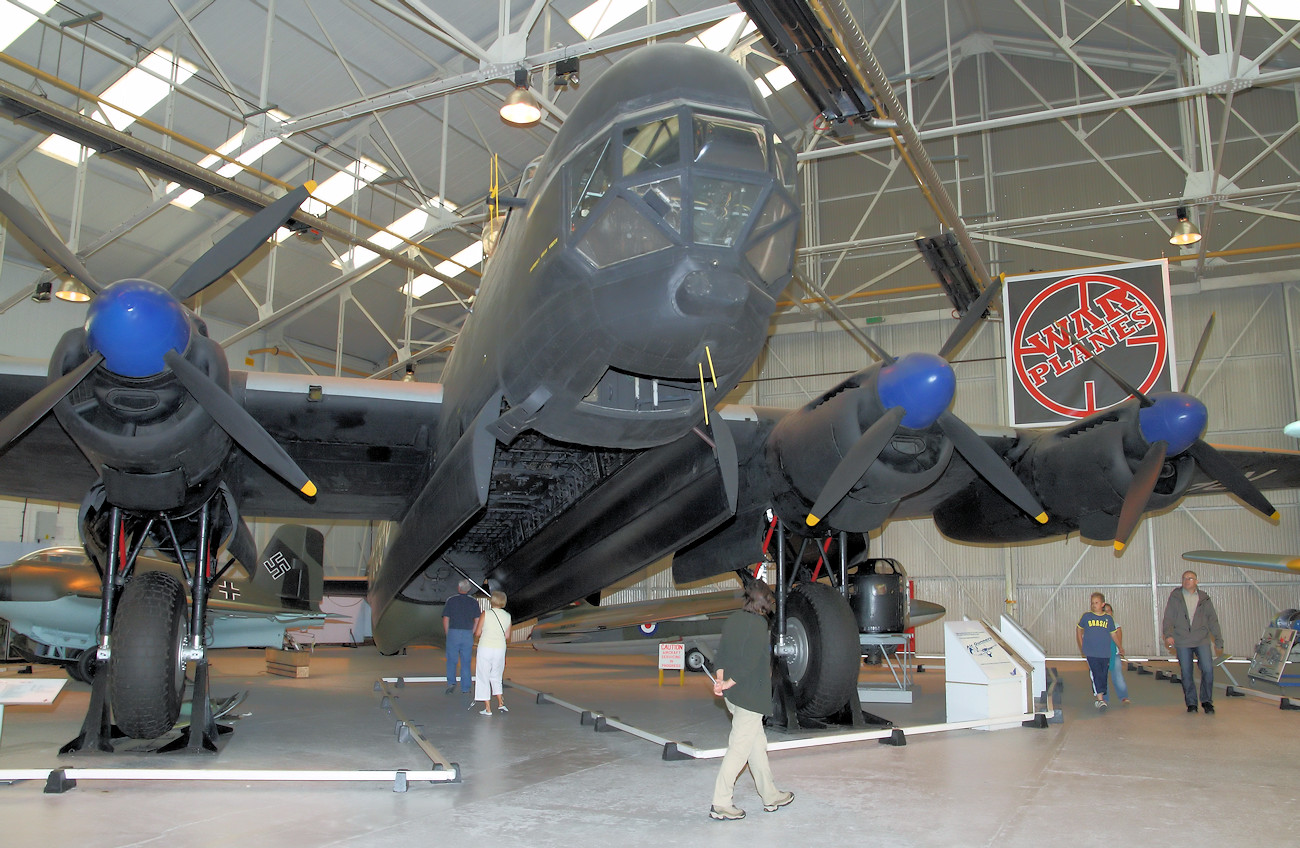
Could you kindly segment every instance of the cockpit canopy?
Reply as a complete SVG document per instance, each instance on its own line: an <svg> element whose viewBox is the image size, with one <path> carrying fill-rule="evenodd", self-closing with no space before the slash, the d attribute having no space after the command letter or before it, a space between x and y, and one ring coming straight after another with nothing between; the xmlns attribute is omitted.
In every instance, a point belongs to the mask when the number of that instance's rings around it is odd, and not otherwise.
<svg viewBox="0 0 1300 848"><path fill-rule="evenodd" d="M564 168L568 232L579 253L600 269L678 245L692 244L727 249L741 248L763 282L773 284L785 276L796 233L793 153L761 123L681 108L670 114L618 125L577 152Z"/></svg>

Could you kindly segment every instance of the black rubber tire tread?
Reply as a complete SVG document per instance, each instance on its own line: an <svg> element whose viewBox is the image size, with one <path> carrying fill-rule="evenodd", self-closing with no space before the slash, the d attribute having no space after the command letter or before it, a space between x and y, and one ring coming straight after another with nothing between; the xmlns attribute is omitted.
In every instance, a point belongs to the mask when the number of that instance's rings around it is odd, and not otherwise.
<svg viewBox="0 0 1300 848"><path fill-rule="evenodd" d="M93 682L93 677L96 672L98 664L95 646L81 652L75 661L67 665L67 671L70 677L75 681L89 684Z"/></svg>
<svg viewBox="0 0 1300 848"><path fill-rule="evenodd" d="M162 572L146 571L131 578L123 589L115 616L112 638L110 692L115 723L131 738L152 739L163 735L173 728L180 714L185 676L177 674L180 641L185 631L185 593L180 581Z"/></svg>
<svg viewBox="0 0 1300 848"><path fill-rule="evenodd" d="M838 591L829 585L818 583L801 583L791 592L787 602L787 617L798 619L807 634L810 649L805 672L799 681L793 681L798 715L819 720L838 711L847 704L857 683L861 659L856 619L848 603Z"/></svg>
<svg viewBox="0 0 1300 848"><path fill-rule="evenodd" d="M706 658L702 651L697 648L691 648L686 651L684 659L684 666L687 671L697 673L707 673Z"/></svg>

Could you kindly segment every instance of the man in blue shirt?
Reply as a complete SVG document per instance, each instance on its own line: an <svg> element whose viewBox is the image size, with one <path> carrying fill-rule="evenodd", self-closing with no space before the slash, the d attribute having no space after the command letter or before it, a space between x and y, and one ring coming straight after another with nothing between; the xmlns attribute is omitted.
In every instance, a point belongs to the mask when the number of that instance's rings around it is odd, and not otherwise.
<svg viewBox="0 0 1300 848"><path fill-rule="evenodd" d="M1102 611L1106 600L1101 592L1094 592L1091 596L1091 609L1080 618L1077 628L1077 638L1080 652L1087 660L1092 678L1095 697L1095 707L1104 710L1107 706L1106 698L1108 693L1107 682L1112 646L1119 645L1114 619Z"/></svg>
<svg viewBox="0 0 1300 848"><path fill-rule="evenodd" d="M471 654L473 646L473 632L481 611L478 602L467 594L472 584L463 578L458 585L458 593L449 598L445 604L442 621L446 638L446 674L447 682L446 693L450 694L455 690L458 664L460 672L460 687L463 694L470 693L471 669Z"/></svg>

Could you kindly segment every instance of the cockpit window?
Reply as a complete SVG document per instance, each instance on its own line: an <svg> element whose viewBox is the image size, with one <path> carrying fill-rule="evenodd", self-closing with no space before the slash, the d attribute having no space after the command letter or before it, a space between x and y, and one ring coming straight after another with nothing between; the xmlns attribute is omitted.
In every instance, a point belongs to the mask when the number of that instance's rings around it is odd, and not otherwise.
<svg viewBox="0 0 1300 848"><path fill-rule="evenodd" d="M569 188L571 207L571 229L576 231L590 215L594 207L608 191L613 179L611 158L608 154L610 145L608 139L604 139L590 149L579 154L572 163L569 172Z"/></svg>
<svg viewBox="0 0 1300 848"><path fill-rule="evenodd" d="M708 116L697 115L694 119L694 162L701 165L759 171L767 171L766 136L762 126Z"/></svg>
<svg viewBox="0 0 1300 848"><path fill-rule="evenodd" d="M735 246L761 193L761 188L757 185L726 180L707 178L696 178L693 215L694 227L694 242L727 247Z"/></svg>
<svg viewBox="0 0 1300 848"><path fill-rule="evenodd" d="M527 165L523 172L517 194L520 197L527 197L529 189L537 173L542 157L539 156Z"/></svg>
<svg viewBox="0 0 1300 848"><path fill-rule="evenodd" d="M784 186L793 193L796 189L797 173L797 161L794 151L777 136L774 136L774 148L778 174Z"/></svg>
<svg viewBox="0 0 1300 848"><path fill-rule="evenodd" d="M634 176L643 172L671 168L680 162L680 142L679 119L675 115L632 127L623 129L623 176Z"/></svg>

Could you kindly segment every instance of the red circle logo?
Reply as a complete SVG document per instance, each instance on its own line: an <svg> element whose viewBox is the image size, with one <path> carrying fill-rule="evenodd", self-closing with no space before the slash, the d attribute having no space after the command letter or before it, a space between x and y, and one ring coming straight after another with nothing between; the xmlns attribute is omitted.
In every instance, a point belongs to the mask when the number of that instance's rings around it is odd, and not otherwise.
<svg viewBox="0 0 1300 848"><path fill-rule="evenodd" d="M1154 387L1167 361L1169 332L1159 310L1148 294L1128 281L1100 273L1086 273L1056 281L1037 294L1024 308L1012 335L1012 363L1018 380L1035 401L1056 414L1079 419L1126 400L1127 396L1106 404L1098 404L1097 380L1084 379L1082 399L1077 398L1078 380L1066 377L1091 358L1115 347L1138 354L1137 365L1131 360L1118 370L1128 373L1146 373L1137 386L1144 394ZM1082 344L1077 346L1070 340L1071 332ZM1099 379L1111 382L1103 373Z"/></svg>

